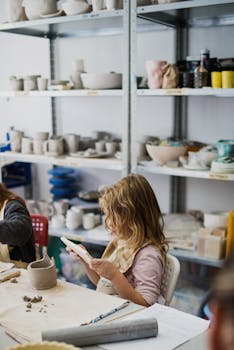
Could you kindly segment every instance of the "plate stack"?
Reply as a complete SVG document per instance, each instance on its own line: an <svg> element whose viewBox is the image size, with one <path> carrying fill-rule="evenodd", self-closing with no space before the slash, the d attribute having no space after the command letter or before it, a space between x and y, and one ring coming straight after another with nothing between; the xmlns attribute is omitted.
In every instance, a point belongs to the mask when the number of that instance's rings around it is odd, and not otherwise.
<svg viewBox="0 0 234 350"><path fill-rule="evenodd" d="M54 168L49 170L48 173L53 176L49 179L49 181L52 186L50 190L53 196L53 200L58 200L64 198L73 198L77 196L77 179L74 173L74 169L69 168L65 167L56 167Z"/></svg>

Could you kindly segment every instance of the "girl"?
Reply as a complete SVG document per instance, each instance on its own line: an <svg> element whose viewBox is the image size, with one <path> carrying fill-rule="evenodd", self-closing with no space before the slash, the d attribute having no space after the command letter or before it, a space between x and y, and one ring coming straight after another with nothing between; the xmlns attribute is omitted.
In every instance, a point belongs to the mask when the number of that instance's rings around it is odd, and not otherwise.
<svg viewBox="0 0 234 350"><path fill-rule="evenodd" d="M12 261L19 267L26 267L29 262L35 260L35 253L33 229L29 212L28 211L22 198L9 191L4 185L0 183L0 261Z"/></svg>
<svg viewBox="0 0 234 350"><path fill-rule="evenodd" d="M101 259L92 259L89 265L79 258L83 265L90 280L97 286L97 290L109 294L116 294L135 303L145 306L151 305L157 301L160 294L160 288L164 265L164 261L167 250L167 246L163 230L163 220L157 200L153 191L149 183L143 176L135 174L130 174L112 186L106 189L100 199L100 205L105 217L105 227L111 232L112 238L105 251ZM77 257L75 253L70 250L71 254Z"/></svg>

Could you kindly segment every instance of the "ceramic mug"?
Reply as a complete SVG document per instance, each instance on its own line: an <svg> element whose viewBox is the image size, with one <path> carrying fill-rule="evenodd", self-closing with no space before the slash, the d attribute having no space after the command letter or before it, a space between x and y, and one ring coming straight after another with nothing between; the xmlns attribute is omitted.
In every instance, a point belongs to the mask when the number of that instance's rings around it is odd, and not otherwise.
<svg viewBox="0 0 234 350"><path fill-rule="evenodd" d="M106 142L105 145L106 152L111 155L113 155L116 151L116 146L117 146L115 142Z"/></svg>
<svg viewBox="0 0 234 350"><path fill-rule="evenodd" d="M8 79L10 79L10 83L13 91L22 91L23 89L23 78L17 78L14 76L12 76Z"/></svg>
<svg viewBox="0 0 234 350"><path fill-rule="evenodd" d="M43 149L44 147L44 153L46 153L57 156L63 154L64 151L63 138L59 136L52 136L51 138L44 142Z"/></svg>
<svg viewBox="0 0 234 350"><path fill-rule="evenodd" d="M39 200L37 203L39 208L39 213L42 215L47 216L45 217L49 218L54 214L54 210L51 204L47 201L43 200Z"/></svg>
<svg viewBox="0 0 234 350"><path fill-rule="evenodd" d="M61 215L66 215L67 211L69 207L69 200L67 199L59 199L61 200L55 201L53 203L54 209L55 207L56 214Z"/></svg>
<svg viewBox="0 0 234 350"><path fill-rule="evenodd" d="M38 214L39 212L38 207L37 209L36 201L34 200L29 199L27 200L26 201L26 205L28 210L30 214Z"/></svg>
<svg viewBox="0 0 234 350"><path fill-rule="evenodd" d="M23 0L7 0L6 3L6 9L7 21L10 22L14 22L26 20L26 17L24 9L22 6Z"/></svg>
<svg viewBox="0 0 234 350"><path fill-rule="evenodd" d="M24 154L32 154L33 152L33 139L28 137L23 137L22 140L21 148L21 152Z"/></svg>
<svg viewBox="0 0 234 350"><path fill-rule="evenodd" d="M44 141L39 139L35 139L34 137L33 142L33 153L36 154L40 155L44 153L44 151L43 147Z"/></svg>
<svg viewBox="0 0 234 350"><path fill-rule="evenodd" d="M211 71L211 84L213 88L222 88L222 73L217 71L218 72L213 71L212 73Z"/></svg>
<svg viewBox="0 0 234 350"><path fill-rule="evenodd" d="M232 88L233 86L233 76L234 72L232 71L222 71L222 88Z"/></svg>
<svg viewBox="0 0 234 350"><path fill-rule="evenodd" d="M100 140L100 141L95 142L95 148L98 153L104 152L105 150L105 142L104 140Z"/></svg>
<svg viewBox="0 0 234 350"><path fill-rule="evenodd" d="M70 79L72 82L75 89L82 89L83 87L83 85L81 77L81 72L77 71L73 71L70 77Z"/></svg>
<svg viewBox="0 0 234 350"><path fill-rule="evenodd" d="M104 0L92 0L92 8L94 12L102 10L104 6Z"/></svg>
<svg viewBox="0 0 234 350"><path fill-rule="evenodd" d="M38 90L43 91L43 90L47 90L48 84L48 78L38 77L37 80L37 84Z"/></svg>
<svg viewBox="0 0 234 350"><path fill-rule="evenodd" d="M118 1L116 0L105 0L105 5L108 11L109 10L114 10L118 8Z"/></svg>
<svg viewBox="0 0 234 350"><path fill-rule="evenodd" d="M63 215L59 214L55 215L54 215L51 220L51 226L54 228L64 228L65 224L65 219Z"/></svg>
<svg viewBox="0 0 234 350"><path fill-rule="evenodd" d="M21 150L21 143L23 135L23 131L13 129L9 131L10 138L11 150L14 152L20 152Z"/></svg>
<svg viewBox="0 0 234 350"><path fill-rule="evenodd" d="M76 229L81 225L81 219L78 213L76 213L73 209L72 211L71 209L67 211L66 220L66 227L71 230Z"/></svg>
<svg viewBox="0 0 234 350"><path fill-rule="evenodd" d="M65 152L68 153L72 153L77 152L79 144L80 138L80 136L76 134L70 133L63 135L65 146Z"/></svg>
<svg viewBox="0 0 234 350"><path fill-rule="evenodd" d="M96 223L95 221L95 217L94 213L90 213L83 215L83 228L87 230L89 230L95 227Z"/></svg>

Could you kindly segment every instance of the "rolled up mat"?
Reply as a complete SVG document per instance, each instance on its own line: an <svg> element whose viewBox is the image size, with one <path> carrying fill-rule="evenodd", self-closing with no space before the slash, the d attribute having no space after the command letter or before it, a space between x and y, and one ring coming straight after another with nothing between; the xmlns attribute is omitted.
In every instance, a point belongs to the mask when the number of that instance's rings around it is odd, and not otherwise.
<svg viewBox="0 0 234 350"><path fill-rule="evenodd" d="M116 321L109 323L99 325L95 324L88 325L71 328L63 329L52 330L42 331L42 340L63 342L77 346L81 346L94 345L115 342L153 337L156 337L158 334L158 324L156 318L143 318L145 319L128 320Z"/></svg>

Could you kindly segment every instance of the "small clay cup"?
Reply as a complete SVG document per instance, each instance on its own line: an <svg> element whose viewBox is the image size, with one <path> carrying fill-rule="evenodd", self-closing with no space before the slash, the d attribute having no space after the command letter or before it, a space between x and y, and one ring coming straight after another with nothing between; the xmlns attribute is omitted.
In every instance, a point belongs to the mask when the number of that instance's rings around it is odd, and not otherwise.
<svg viewBox="0 0 234 350"><path fill-rule="evenodd" d="M50 259L50 258L46 253L43 258L39 260L30 263L27 268L30 282L33 287L38 290L48 289L53 287L56 286L57 282L57 276L55 263L53 258Z"/></svg>

